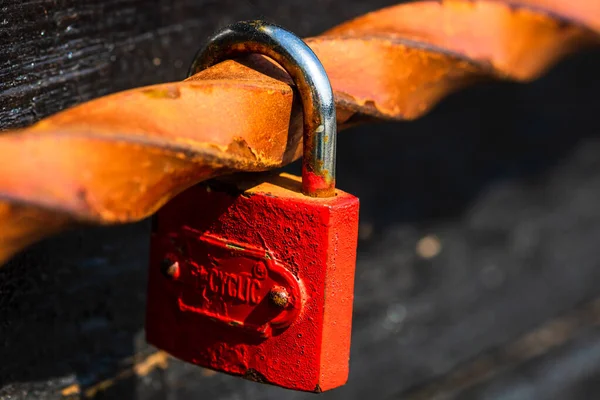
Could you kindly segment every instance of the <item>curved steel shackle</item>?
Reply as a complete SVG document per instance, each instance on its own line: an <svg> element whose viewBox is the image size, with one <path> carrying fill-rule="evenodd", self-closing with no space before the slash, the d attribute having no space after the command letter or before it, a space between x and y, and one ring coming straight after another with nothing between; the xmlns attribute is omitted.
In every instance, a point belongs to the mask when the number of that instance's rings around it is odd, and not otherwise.
<svg viewBox="0 0 600 400"><path fill-rule="evenodd" d="M242 54L258 53L269 57L280 64L292 78L299 92L303 107L304 119L302 177L302 189L304 194L313 197L330 197L335 195L336 132L336 114L333 93L328 77L320 61L311 49L302 40L292 33L276 25L260 21L243 21L228 26L210 38L206 46L197 53L189 71L189 76L231 57Z"/></svg>

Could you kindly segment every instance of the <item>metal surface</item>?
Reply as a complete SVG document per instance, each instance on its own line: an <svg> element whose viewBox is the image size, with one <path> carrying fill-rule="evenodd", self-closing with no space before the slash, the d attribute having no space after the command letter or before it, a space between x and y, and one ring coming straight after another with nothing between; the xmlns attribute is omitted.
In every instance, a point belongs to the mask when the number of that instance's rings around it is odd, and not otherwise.
<svg viewBox="0 0 600 400"><path fill-rule="evenodd" d="M358 230L358 198L336 189L334 197L316 198L301 194L301 178L286 174L223 183L211 181L191 188L175 197L156 214L153 225L147 301L146 334L148 342L182 360L252 380L297 390L319 392L343 385L348 379L354 279ZM179 266L177 276L166 278L162 271L165 257Z"/></svg>
<svg viewBox="0 0 600 400"><path fill-rule="evenodd" d="M76 222L107 224L135 221L152 214L176 194L199 181L230 172L267 170L287 164L300 156L301 112L294 104L288 76L265 60L252 59L248 65L232 61L220 63L182 82L150 86L111 95L78 106L50 117L24 130L7 132L0 137L0 219L1 223L0 257L4 260L26 245ZM529 80L537 77L565 55L586 46L597 45L600 28L600 4L588 1L474 1L419 2L387 8L347 23L306 41L324 65L334 90L339 128L374 118L413 119L424 114L445 95L480 79L506 79Z"/></svg>
<svg viewBox="0 0 600 400"><path fill-rule="evenodd" d="M327 75L317 57L303 41L283 28L260 21L234 23L212 37L205 48L197 54L190 71L190 76L235 55L253 53L265 54L279 63L290 75L299 91L304 113L302 180L290 175L268 176L242 190L235 184L211 183L190 188L165 205L154 217L148 291L146 336L149 342L177 357L196 364L256 381L304 391L320 392L343 385L348 379L354 276L358 230L358 198L335 189L336 118L333 94ZM239 181L249 185L248 177Z"/></svg>
<svg viewBox="0 0 600 400"><path fill-rule="evenodd" d="M300 95L303 107L303 158L302 162L303 194L315 197L332 197L335 192L335 155L337 132L335 106L332 88L324 68L315 54L300 38L278 26L261 21L237 22L210 38L207 45L197 53L189 72L190 76L229 58L250 53L257 53L265 55L278 62L291 77Z"/></svg>

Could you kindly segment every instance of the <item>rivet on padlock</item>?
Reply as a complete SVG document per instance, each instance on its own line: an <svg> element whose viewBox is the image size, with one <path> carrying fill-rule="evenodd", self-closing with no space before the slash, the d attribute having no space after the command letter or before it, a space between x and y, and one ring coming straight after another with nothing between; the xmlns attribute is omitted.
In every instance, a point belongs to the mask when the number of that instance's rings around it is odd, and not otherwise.
<svg viewBox="0 0 600 400"><path fill-rule="evenodd" d="M146 337L149 342L183 360L208 368L292 389L319 392L341 386L347 381L348 372L359 203L357 198L335 188L336 117L332 90L325 71L315 54L301 39L280 27L258 21L237 23L218 33L197 56L189 73L195 73L229 57L242 53L259 53L274 59L290 74L300 93L304 111L304 150L302 179L285 173L260 176L260 180L219 180L202 183L178 195L157 213L152 233L146 323Z"/></svg>

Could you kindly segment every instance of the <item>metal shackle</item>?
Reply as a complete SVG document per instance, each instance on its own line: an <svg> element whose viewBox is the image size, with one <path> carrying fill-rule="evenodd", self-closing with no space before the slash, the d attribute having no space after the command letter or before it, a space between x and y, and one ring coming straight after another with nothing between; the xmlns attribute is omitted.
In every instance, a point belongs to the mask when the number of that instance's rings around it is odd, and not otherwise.
<svg viewBox="0 0 600 400"><path fill-rule="evenodd" d="M326 72L320 61L307 44L294 34L276 25L261 21L241 21L228 26L211 37L205 47L197 53L187 76L195 74L220 62L237 55L255 53L267 56L281 65L292 78L299 92L303 108L303 150L302 173L302 191L305 195L315 197L334 197L335 191L336 139L337 135L336 114L333 92Z"/></svg>

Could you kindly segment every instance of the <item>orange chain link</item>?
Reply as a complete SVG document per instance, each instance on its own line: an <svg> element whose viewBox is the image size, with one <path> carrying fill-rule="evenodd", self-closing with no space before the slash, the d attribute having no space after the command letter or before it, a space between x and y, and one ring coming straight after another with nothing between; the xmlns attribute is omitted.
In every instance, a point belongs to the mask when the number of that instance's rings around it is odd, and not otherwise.
<svg viewBox="0 0 600 400"><path fill-rule="evenodd" d="M0 263L29 244L77 222L104 224L132 222L149 216L179 192L200 181L230 172L267 170L285 165L301 156L302 119L300 103L294 99L290 78L279 68L261 56L252 56L240 61L226 61L181 82L160 84L126 91L96 99L51 116L28 128L6 132L0 138ZM600 0L451 0L416 2L389 7L352 20L306 41L325 66L335 93L339 129L375 118L402 120L414 119L424 114L444 96L474 82L484 79L528 81L539 76L558 60L581 48L600 44Z"/></svg>

